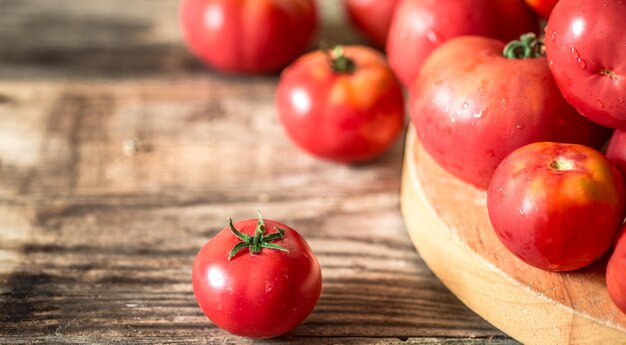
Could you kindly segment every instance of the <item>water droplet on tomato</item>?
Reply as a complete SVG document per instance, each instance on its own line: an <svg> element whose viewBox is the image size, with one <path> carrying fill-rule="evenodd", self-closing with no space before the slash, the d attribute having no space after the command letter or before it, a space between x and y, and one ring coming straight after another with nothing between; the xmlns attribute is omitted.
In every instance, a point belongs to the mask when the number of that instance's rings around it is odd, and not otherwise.
<svg viewBox="0 0 626 345"><path fill-rule="evenodd" d="M502 98L502 103L506 103L506 99L504 98Z"/></svg>
<svg viewBox="0 0 626 345"><path fill-rule="evenodd" d="M430 30L429 29L426 33L427 39L432 43L434 43L438 41L438 36L434 31Z"/></svg>
<svg viewBox="0 0 626 345"><path fill-rule="evenodd" d="M450 121L451 123L455 123L456 119L454 117L450 117Z"/></svg>
<svg viewBox="0 0 626 345"><path fill-rule="evenodd" d="M524 210L522 209L518 209L518 210L520 214L520 215L524 216Z"/></svg>
<svg viewBox="0 0 626 345"><path fill-rule="evenodd" d="M586 70L586 63L584 59L580 58L578 60L578 67L584 70L585 68Z"/></svg>
<svg viewBox="0 0 626 345"><path fill-rule="evenodd" d="M492 150L487 150L486 153L489 157L495 157L495 152Z"/></svg>
<svg viewBox="0 0 626 345"><path fill-rule="evenodd" d="M624 97L619 97L619 99L618 99L620 103L624 103L625 101Z"/></svg>
<svg viewBox="0 0 626 345"><path fill-rule="evenodd" d="M515 127L519 130L522 130L526 127L522 124L519 124Z"/></svg>
<svg viewBox="0 0 626 345"><path fill-rule="evenodd" d="M581 1L577 4L577 8L580 8L582 6L583 2L584 1Z"/></svg>
<svg viewBox="0 0 626 345"><path fill-rule="evenodd" d="M604 108L604 104L601 100L596 98L596 103L600 108Z"/></svg>
<svg viewBox="0 0 626 345"><path fill-rule="evenodd" d="M571 52L572 56L576 59L580 58L580 55L577 49L573 46L571 48Z"/></svg>
<svg viewBox="0 0 626 345"><path fill-rule="evenodd" d="M549 61L549 65L551 68L554 64L552 60Z"/></svg>
<svg viewBox="0 0 626 345"><path fill-rule="evenodd" d="M554 31L551 37L552 39L552 41L553 43L556 39L557 32L555 31Z"/></svg>
<svg viewBox="0 0 626 345"><path fill-rule="evenodd" d="M469 106L470 105L466 102L464 102L462 106L463 106L463 109L467 109Z"/></svg>
<svg viewBox="0 0 626 345"><path fill-rule="evenodd" d="M588 96L592 96L592 93L588 90L587 89L586 93Z"/></svg>

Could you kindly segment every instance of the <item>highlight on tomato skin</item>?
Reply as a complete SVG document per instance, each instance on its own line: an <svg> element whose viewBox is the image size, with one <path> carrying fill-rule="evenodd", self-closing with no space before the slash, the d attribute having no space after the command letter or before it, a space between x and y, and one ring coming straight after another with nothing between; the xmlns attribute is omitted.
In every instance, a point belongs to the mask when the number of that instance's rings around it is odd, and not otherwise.
<svg viewBox="0 0 626 345"><path fill-rule="evenodd" d="M504 159L495 172L487 193L487 205L490 221L497 235L506 248L527 264L547 271L571 271L587 266L604 254L611 246L621 228L625 213L625 189L622 177L616 167L601 153L583 145L542 142L527 145L516 150Z"/></svg>
<svg viewBox="0 0 626 345"><path fill-rule="evenodd" d="M314 0L291 0L287 1L277 0L181 0L179 10L179 21L183 38L190 51L209 66L221 72L247 74L259 74L276 72L291 62L307 48L317 27L317 8Z"/></svg>
<svg viewBox="0 0 626 345"><path fill-rule="evenodd" d="M404 98L400 84L387 64L383 55L373 48L362 46L338 46L331 50L319 50L303 55L282 72L276 94L276 104L279 120L287 135L299 148L316 157L335 162L351 164L369 161L385 153L396 140L404 127Z"/></svg>
<svg viewBox="0 0 626 345"><path fill-rule="evenodd" d="M621 236L609 261L606 274L607 288L610 296L614 303L622 312L626 314L626 231L623 230Z"/></svg>
<svg viewBox="0 0 626 345"><path fill-rule="evenodd" d="M264 339L276 337L286 333L295 328L307 318L316 305L321 293L322 281L320 265L305 239L292 228L280 222L262 218L259 212L259 218L233 222L229 220L229 225L224 228L204 245L195 258L192 270L192 282L195 298L202 311L217 326L235 335L258 339Z"/></svg>

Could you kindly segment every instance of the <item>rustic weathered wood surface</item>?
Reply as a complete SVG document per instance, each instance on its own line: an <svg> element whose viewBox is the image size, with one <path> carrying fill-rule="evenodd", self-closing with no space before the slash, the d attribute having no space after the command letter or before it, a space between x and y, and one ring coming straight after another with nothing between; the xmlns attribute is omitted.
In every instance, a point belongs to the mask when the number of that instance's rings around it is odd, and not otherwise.
<svg viewBox="0 0 626 345"><path fill-rule="evenodd" d="M612 302L607 292L605 280L606 259L600 260L587 268L573 272L563 273L546 272L527 265L510 253L502 244L491 227L486 208L486 193L458 180L443 170L426 152L411 128L407 139L401 198L402 210L411 237L425 261L437 276L462 300L475 311L516 339L529 344L563 345L602 344L626 344L626 316Z"/></svg>
<svg viewBox="0 0 626 345"><path fill-rule="evenodd" d="M411 245L400 215L398 202L403 144L371 164L349 167L315 160L298 151L288 141L277 123L273 100L277 77L232 77L211 72L188 54L180 41L176 19L177 0L0 0L0 233L0 344L104 343L197 343L234 344L255 342L229 335L209 323L196 305L190 283L190 266L200 246L225 225L225 217L250 218L261 208L266 216L287 222L307 237L323 268L323 292L317 308L301 327L271 343L327 344L510 344L515 342L467 309L431 274ZM319 37L345 43L355 39L341 22L335 0L322 1L325 25Z"/></svg>

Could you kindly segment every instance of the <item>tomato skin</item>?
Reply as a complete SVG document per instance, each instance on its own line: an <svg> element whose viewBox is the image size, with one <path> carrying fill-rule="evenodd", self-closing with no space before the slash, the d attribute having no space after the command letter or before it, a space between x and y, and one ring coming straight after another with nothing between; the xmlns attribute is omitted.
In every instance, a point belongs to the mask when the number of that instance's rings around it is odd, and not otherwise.
<svg viewBox="0 0 626 345"><path fill-rule="evenodd" d="M607 251L615 239L624 219L625 199L624 183L618 170L600 152L582 145L539 142L517 149L504 159L495 172L487 193L487 205L490 219L496 233L504 245L514 254L526 263L541 269L551 271L570 271L589 265ZM559 162L562 168L555 168L554 162Z"/></svg>
<svg viewBox="0 0 626 345"><path fill-rule="evenodd" d="M338 73L331 68L330 59L326 52L316 51L304 55L283 71L279 83L276 97L279 119L290 138L302 149L318 157L342 163L353 163L369 160L381 154L389 148L404 127L404 104L401 86L386 63L382 54L372 48L360 46L345 46L344 55L355 62L357 68L351 73Z"/></svg>
<svg viewBox="0 0 626 345"><path fill-rule="evenodd" d="M226 227L203 246L194 261L192 275L194 293L199 306L211 321L221 328L235 335L261 339L275 337L285 333L296 327L311 313L319 298L321 291L321 273L319 264L305 240L293 229L281 223L265 219L268 234L275 232L274 227L285 229L285 238L275 243L287 249L288 253L276 250L264 248L260 253L252 254L245 248L229 261L228 256L230 250L240 241ZM240 231L251 236L254 235L257 219L236 222L234 226Z"/></svg>
<svg viewBox="0 0 626 345"><path fill-rule="evenodd" d="M412 120L422 143L431 156L445 169L457 177L482 189L487 188L492 175L500 161L513 150L526 144L539 141L553 141L577 143L599 147L603 144L608 136L607 129L594 124L580 115L564 100L552 78L545 58L538 58L518 60L503 58L502 53L504 43L491 38L472 36L454 38L441 46L427 59L422 73L411 87L409 106Z"/></svg>
<svg viewBox="0 0 626 345"><path fill-rule="evenodd" d="M313 0L293 0L289 1L271 0L182 0L179 9L179 19L184 39L190 50L207 64L220 71L235 73L252 74L274 72L285 66L306 49L317 25L316 8Z"/></svg>
<svg viewBox="0 0 626 345"><path fill-rule="evenodd" d="M525 0L528 6L532 8L534 12L544 18L548 18L554 7L559 0Z"/></svg>
<svg viewBox="0 0 626 345"><path fill-rule="evenodd" d="M386 50L391 67L405 86L410 86L417 76L423 63L434 49L449 39L464 35L476 35L493 37L506 41L517 39L521 34L529 32L538 32L538 22L521 0L403 0L398 5L394 14L388 36Z"/></svg>
<svg viewBox="0 0 626 345"><path fill-rule="evenodd" d="M625 47L626 43L626 2L619 0L561 0L556 5L548 21L546 29L546 54L549 60L552 73L564 96L581 114L602 125L614 128L626 128L626 51Z"/></svg>
<svg viewBox="0 0 626 345"><path fill-rule="evenodd" d="M606 150L606 154L607 158L615 164L621 172L622 176L626 178L626 130L617 129L613 133L610 139Z"/></svg>
<svg viewBox="0 0 626 345"><path fill-rule="evenodd" d="M608 263L606 276L608 292L611 298L616 305L622 312L626 313L626 231L622 230L622 234Z"/></svg>
<svg viewBox="0 0 626 345"><path fill-rule="evenodd" d="M387 0L383 1L377 0L345 0L346 8L349 17L352 23L372 41L377 48L384 49L386 45L387 36L394 10L399 0Z"/></svg>

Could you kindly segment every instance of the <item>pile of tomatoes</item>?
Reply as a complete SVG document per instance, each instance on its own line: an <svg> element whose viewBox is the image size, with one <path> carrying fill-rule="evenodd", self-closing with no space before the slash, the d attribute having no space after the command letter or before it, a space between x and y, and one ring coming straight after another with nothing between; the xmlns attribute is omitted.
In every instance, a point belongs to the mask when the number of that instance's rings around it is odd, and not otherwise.
<svg viewBox="0 0 626 345"><path fill-rule="evenodd" d="M222 72L248 74L281 72L276 95L277 116L291 140L304 151L323 159L345 163L366 162L384 153L395 141L405 126L405 86L408 90L410 118L424 147L441 166L456 177L487 192L489 217L496 233L507 249L528 264L549 271L570 271L586 266L613 249L607 270L608 292L618 307L626 313L626 232L622 230L626 211L626 24L626 0L343 0L350 21L381 51L363 46L341 46L304 53L315 34L318 21L315 0L181 0L180 19L184 37L191 51L213 68ZM295 327L313 310L321 289L319 266L304 239L285 225L270 221L277 231L268 235L260 214L258 219L232 224L210 241L197 256L194 266L194 292L204 312L219 326L239 335L263 338L277 336ZM270 286L258 292L251 286ZM282 317L289 322L272 322Z"/></svg>

